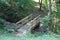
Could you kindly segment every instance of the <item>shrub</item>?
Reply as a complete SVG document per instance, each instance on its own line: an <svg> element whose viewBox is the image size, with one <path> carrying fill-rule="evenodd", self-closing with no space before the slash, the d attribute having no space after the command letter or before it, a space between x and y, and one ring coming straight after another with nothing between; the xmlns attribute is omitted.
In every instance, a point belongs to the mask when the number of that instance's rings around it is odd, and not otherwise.
<svg viewBox="0 0 60 40"><path fill-rule="evenodd" d="M12 0L12 2L13 2L12 4L8 2L10 1L7 0L0 0L0 13L2 13L2 16L1 17L11 22L15 22L19 20L27 15L28 15L27 12L27 11L32 9L34 6L34 2L31 0ZM12 5L14 3L16 6L12 7Z"/></svg>
<svg viewBox="0 0 60 40"><path fill-rule="evenodd" d="M0 18L0 28L3 29L5 27L4 22L4 20Z"/></svg>

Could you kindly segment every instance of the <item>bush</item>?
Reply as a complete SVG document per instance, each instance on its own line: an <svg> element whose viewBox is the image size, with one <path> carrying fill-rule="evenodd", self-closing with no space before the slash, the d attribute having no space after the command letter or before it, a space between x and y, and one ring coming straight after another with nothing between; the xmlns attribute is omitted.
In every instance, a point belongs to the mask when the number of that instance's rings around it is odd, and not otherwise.
<svg viewBox="0 0 60 40"><path fill-rule="evenodd" d="M4 22L4 20L0 18L0 28L3 29L5 27Z"/></svg>
<svg viewBox="0 0 60 40"><path fill-rule="evenodd" d="M34 6L34 2L31 0L12 0L13 3L12 4L8 2L10 1L6 0L0 0L0 13L2 13L0 16L1 17L7 20L7 21L14 22L15 22L21 19L27 15L28 15L27 12L27 10L31 10ZM16 4L15 5L17 6L12 7L12 5Z"/></svg>
<svg viewBox="0 0 60 40"><path fill-rule="evenodd" d="M50 22L50 18L48 16L44 16L46 17L40 18L40 22L44 23L45 27L46 25L47 27Z"/></svg>
<svg viewBox="0 0 60 40"><path fill-rule="evenodd" d="M33 0L19 0L19 2L17 2L17 6L20 7L22 7L24 9L29 10L33 8L34 7L34 3Z"/></svg>

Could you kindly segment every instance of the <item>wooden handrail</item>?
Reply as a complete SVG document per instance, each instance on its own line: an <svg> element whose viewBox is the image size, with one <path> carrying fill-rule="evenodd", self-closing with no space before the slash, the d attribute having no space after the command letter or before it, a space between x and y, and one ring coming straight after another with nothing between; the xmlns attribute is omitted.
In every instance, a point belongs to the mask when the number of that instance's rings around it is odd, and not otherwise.
<svg viewBox="0 0 60 40"><path fill-rule="evenodd" d="M39 22L40 15L38 16L29 22L30 26L29 25L30 29L35 27L35 24L36 26ZM28 24L28 23L27 22L27 24Z"/></svg>
<svg viewBox="0 0 60 40"><path fill-rule="evenodd" d="M35 25L39 24L39 22L40 14L39 16L30 21L31 22L26 23L26 25L25 25L19 29L18 30L19 35L21 35L25 34L30 31L32 30L30 29L34 29L33 28L37 26Z"/></svg>
<svg viewBox="0 0 60 40"><path fill-rule="evenodd" d="M28 16L23 19L18 21L17 23L16 21L16 24L20 24L21 23L22 24L23 22L23 24L32 19L32 14ZM30 18L30 19L29 20L29 18Z"/></svg>
<svg viewBox="0 0 60 40"><path fill-rule="evenodd" d="M24 27L19 28L18 31L17 35L20 36L25 34L29 32L29 30L30 32L32 28L33 30L34 26L35 28L38 23L39 25L39 21L40 15L38 16L24 25L22 26Z"/></svg>

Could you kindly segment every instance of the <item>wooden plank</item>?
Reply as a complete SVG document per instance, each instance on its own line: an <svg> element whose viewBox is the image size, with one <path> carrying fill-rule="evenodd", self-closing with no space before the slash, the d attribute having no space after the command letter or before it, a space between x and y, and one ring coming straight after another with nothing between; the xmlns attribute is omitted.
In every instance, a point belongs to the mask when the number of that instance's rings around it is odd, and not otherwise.
<svg viewBox="0 0 60 40"><path fill-rule="evenodd" d="M39 16L35 18L31 21L30 20L30 25L32 25L28 28L30 29L34 28L39 22L39 20L40 14Z"/></svg>
<svg viewBox="0 0 60 40"><path fill-rule="evenodd" d="M23 24L27 22L32 19L32 14L28 16L23 19L18 21L18 22L15 23L17 24Z"/></svg>
<svg viewBox="0 0 60 40"><path fill-rule="evenodd" d="M22 27L28 22L32 20L32 17L28 19L24 22L21 22L21 24L17 24L18 26L17 25L18 29Z"/></svg>
<svg viewBox="0 0 60 40"><path fill-rule="evenodd" d="M21 35L25 34L33 28L39 23L39 19L40 15L39 16L35 18L22 27L19 29L18 30L18 34L17 35L21 34L19 35Z"/></svg>

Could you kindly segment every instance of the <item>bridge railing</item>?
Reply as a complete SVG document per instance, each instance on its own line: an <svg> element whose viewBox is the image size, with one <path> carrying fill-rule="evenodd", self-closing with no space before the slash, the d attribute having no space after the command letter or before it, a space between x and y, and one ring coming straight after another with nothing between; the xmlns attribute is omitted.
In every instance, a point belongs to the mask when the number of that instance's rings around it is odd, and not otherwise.
<svg viewBox="0 0 60 40"><path fill-rule="evenodd" d="M22 19L15 23L20 26L18 26L18 27L22 26L28 22L33 19L33 15L31 15L33 14L29 15L26 17Z"/></svg>
<svg viewBox="0 0 60 40"><path fill-rule="evenodd" d="M39 22L40 15L38 16L24 25L24 26L19 29L18 30L19 35L21 35L25 34L30 31L32 30L30 29L34 29L33 28L37 26L35 25L38 25L40 21Z"/></svg>
<svg viewBox="0 0 60 40"><path fill-rule="evenodd" d="M28 23L26 24L28 25L30 26L26 26L29 28L27 29L33 29L40 21L39 22L40 15L38 16L32 20ZM30 24L31 25L29 25L29 24Z"/></svg>

